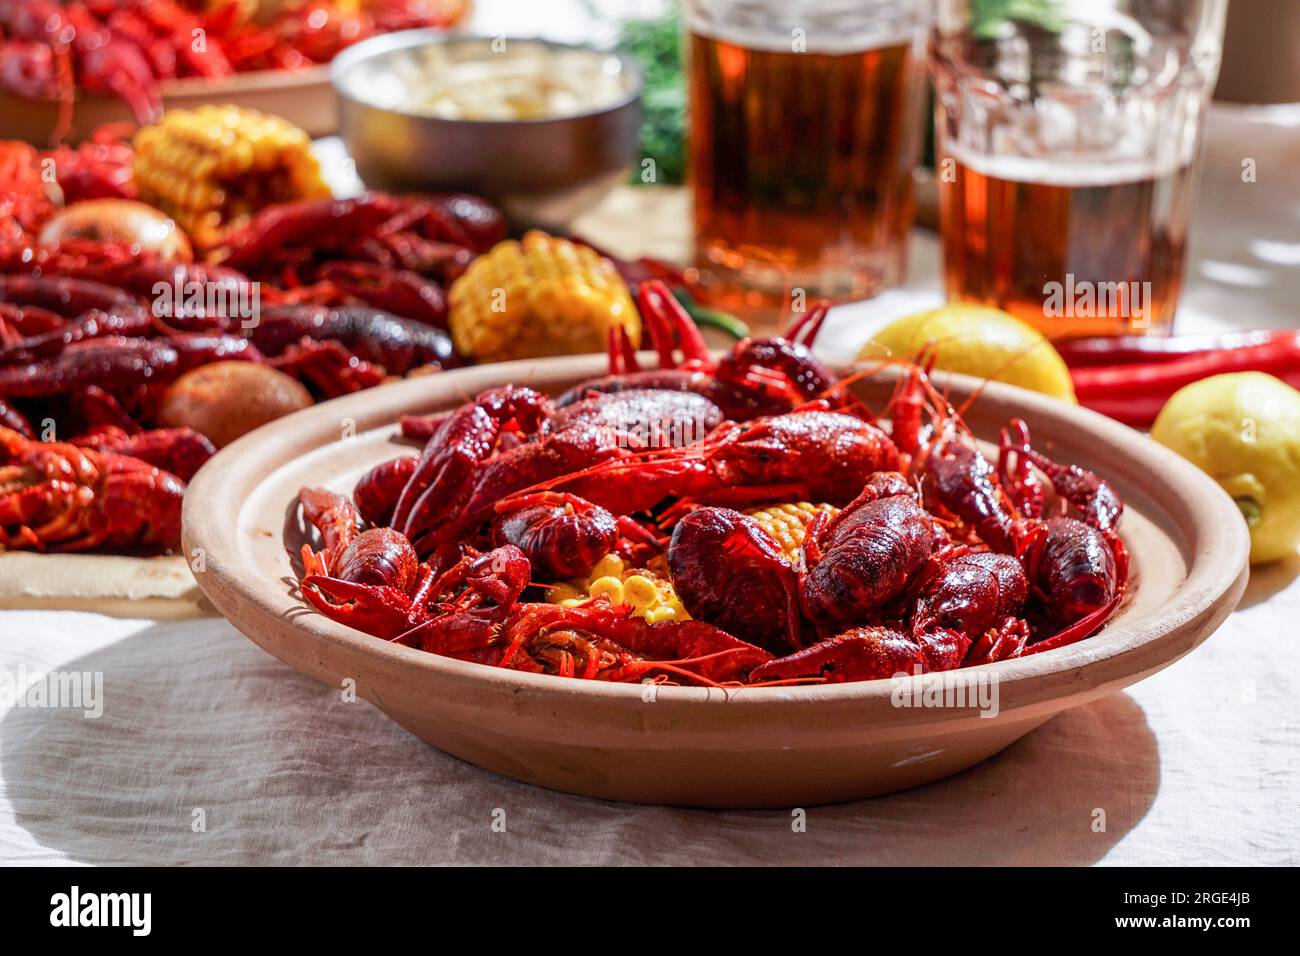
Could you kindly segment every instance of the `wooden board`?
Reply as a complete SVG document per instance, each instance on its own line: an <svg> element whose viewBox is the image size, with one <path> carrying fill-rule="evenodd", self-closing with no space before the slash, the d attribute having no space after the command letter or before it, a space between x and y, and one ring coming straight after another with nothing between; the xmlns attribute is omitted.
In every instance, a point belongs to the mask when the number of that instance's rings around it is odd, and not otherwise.
<svg viewBox="0 0 1300 956"><path fill-rule="evenodd" d="M328 66L317 66L298 71L260 71L240 74L221 80L190 78L161 82L164 109L190 109L207 103L236 105L280 116L305 130L314 138L335 134L338 124L337 100L328 78ZM32 100L0 92L0 139L20 139L42 147L49 143L58 119L59 105L51 101ZM134 123L135 119L125 102L117 98L83 94L78 97L73 114L73 128L66 141L77 143L100 125L119 122Z"/></svg>
<svg viewBox="0 0 1300 956"><path fill-rule="evenodd" d="M185 560L178 556L145 559L108 555L55 555L26 552L0 552L0 609L57 609L90 611L124 617L159 619L179 619L215 613L199 590Z"/></svg>

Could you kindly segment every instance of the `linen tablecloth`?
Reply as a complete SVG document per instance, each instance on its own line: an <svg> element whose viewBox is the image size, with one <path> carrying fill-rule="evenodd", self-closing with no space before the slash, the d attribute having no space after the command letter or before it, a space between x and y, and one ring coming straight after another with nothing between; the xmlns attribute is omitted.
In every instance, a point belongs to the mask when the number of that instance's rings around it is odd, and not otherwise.
<svg viewBox="0 0 1300 956"><path fill-rule="evenodd" d="M351 702L272 659L219 619L157 623L80 612L0 612L0 689L39 682L46 671L102 676L102 716L86 717L81 709L15 706L10 692L0 704L0 862L116 864L606 863L1105 864L1279 864L1300 862L1300 582L1300 557L1255 572L1242 605L1205 645L1172 667L1121 694L1066 712L989 761L953 778L902 794L807 810L806 829L793 828L790 811L701 811L616 804L541 790L493 775L427 747L363 701ZM1221 111L1214 113L1180 330L1295 324L1300 293L1300 116L1292 109ZM828 357L849 354L878 321L939 300L936 241L917 234L908 288L833 313L824 341ZM1256 182L1240 179L1244 158L1255 159Z"/></svg>

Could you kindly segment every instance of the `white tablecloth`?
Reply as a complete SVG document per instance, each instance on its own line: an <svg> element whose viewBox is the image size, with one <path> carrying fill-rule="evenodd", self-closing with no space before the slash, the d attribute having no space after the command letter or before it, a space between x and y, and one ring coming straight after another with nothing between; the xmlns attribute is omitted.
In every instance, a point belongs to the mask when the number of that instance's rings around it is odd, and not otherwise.
<svg viewBox="0 0 1300 956"><path fill-rule="evenodd" d="M34 681L45 671L103 674L103 714L0 704L0 863L524 863L1261 864L1300 863L1300 582L1300 557L1255 573L1242 606L1209 642L1181 662L1123 694L1065 713L991 760L947 781L889 797L809 810L806 832L793 832L788 811L713 812L612 804L541 790L495 776L424 746L365 702L350 702L265 655L221 619L163 623L63 612L0 612L0 679ZM1296 324L1300 279L1300 116L1275 110L1267 121L1221 111L1215 115L1181 329ZM918 234L909 288L835 313L825 336L830 353L842 353L863 341L872 322L938 299L936 242ZM1244 157L1256 159L1258 182L1242 184L1239 172ZM505 810L505 832L491 825Z"/></svg>

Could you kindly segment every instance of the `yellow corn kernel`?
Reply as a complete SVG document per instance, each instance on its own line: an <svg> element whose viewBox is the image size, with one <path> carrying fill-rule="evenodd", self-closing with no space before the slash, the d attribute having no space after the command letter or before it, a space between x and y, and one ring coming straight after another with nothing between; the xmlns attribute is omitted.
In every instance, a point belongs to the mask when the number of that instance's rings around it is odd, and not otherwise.
<svg viewBox="0 0 1300 956"><path fill-rule="evenodd" d="M652 579L641 574L631 574L623 580L623 590L626 601L638 610L646 609L659 602L661 598L661 591Z"/></svg>
<svg viewBox="0 0 1300 956"><path fill-rule="evenodd" d="M611 576L594 579L589 588L589 595L594 598L604 596L613 604L617 605L624 603L624 591L623 584L618 578Z"/></svg>
<svg viewBox="0 0 1300 956"><path fill-rule="evenodd" d="M627 568L623 560L612 554L602 559L587 578L551 585L546 589L546 601L573 608L594 598L603 597L612 604L628 605L632 615L641 617L652 624L672 620L689 620L690 616L681 603L671 583L666 563L661 556L650 560L645 568Z"/></svg>
<svg viewBox="0 0 1300 956"><path fill-rule="evenodd" d="M505 240L472 262L464 274L453 283L449 293L451 334L460 353L488 361L605 350L609 330L622 325L635 345L640 341L640 319L628 290L612 262L587 247L533 229L521 241Z"/></svg>
<svg viewBox="0 0 1300 956"><path fill-rule="evenodd" d="M605 577L621 577L624 571L624 563L618 555L611 553L601 558L593 568L589 575L589 580L594 580Z"/></svg>
<svg viewBox="0 0 1300 956"><path fill-rule="evenodd" d="M674 620L678 616L678 612L674 607L666 605L661 605L648 611L645 615L645 620L651 624L657 624L666 621Z"/></svg>
<svg viewBox="0 0 1300 956"><path fill-rule="evenodd" d="M828 504L815 504L807 502L794 502L754 509L748 512L768 534L779 543L788 562L794 563L802 546L808 527L819 512L825 511L834 516L840 509Z"/></svg>

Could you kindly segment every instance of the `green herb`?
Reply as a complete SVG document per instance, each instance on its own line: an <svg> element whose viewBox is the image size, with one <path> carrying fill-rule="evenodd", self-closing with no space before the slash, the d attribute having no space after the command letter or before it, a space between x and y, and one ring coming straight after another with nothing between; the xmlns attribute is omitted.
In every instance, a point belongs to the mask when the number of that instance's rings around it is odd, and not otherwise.
<svg viewBox="0 0 1300 956"><path fill-rule="evenodd" d="M632 180L634 184L679 184L685 180L686 154L686 124L687 96L683 60L681 29L675 3L669 15L658 19L626 21L621 28L619 49L638 63L644 74L643 102L644 112L641 146L642 161L633 169ZM653 160L653 178L649 178L644 159Z"/></svg>
<svg viewBox="0 0 1300 956"><path fill-rule="evenodd" d="M700 305L685 288L674 289L674 296L685 309L698 326L719 329L734 339L739 340L750 335L749 325L729 313Z"/></svg>
<svg viewBox="0 0 1300 956"><path fill-rule="evenodd" d="M1007 24L1014 22L1031 24L1050 32L1059 32L1064 28L1065 21L1060 12L1060 0L972 0L972 32L978 39L987 40L997 39L1005 34Z"/></svg>

